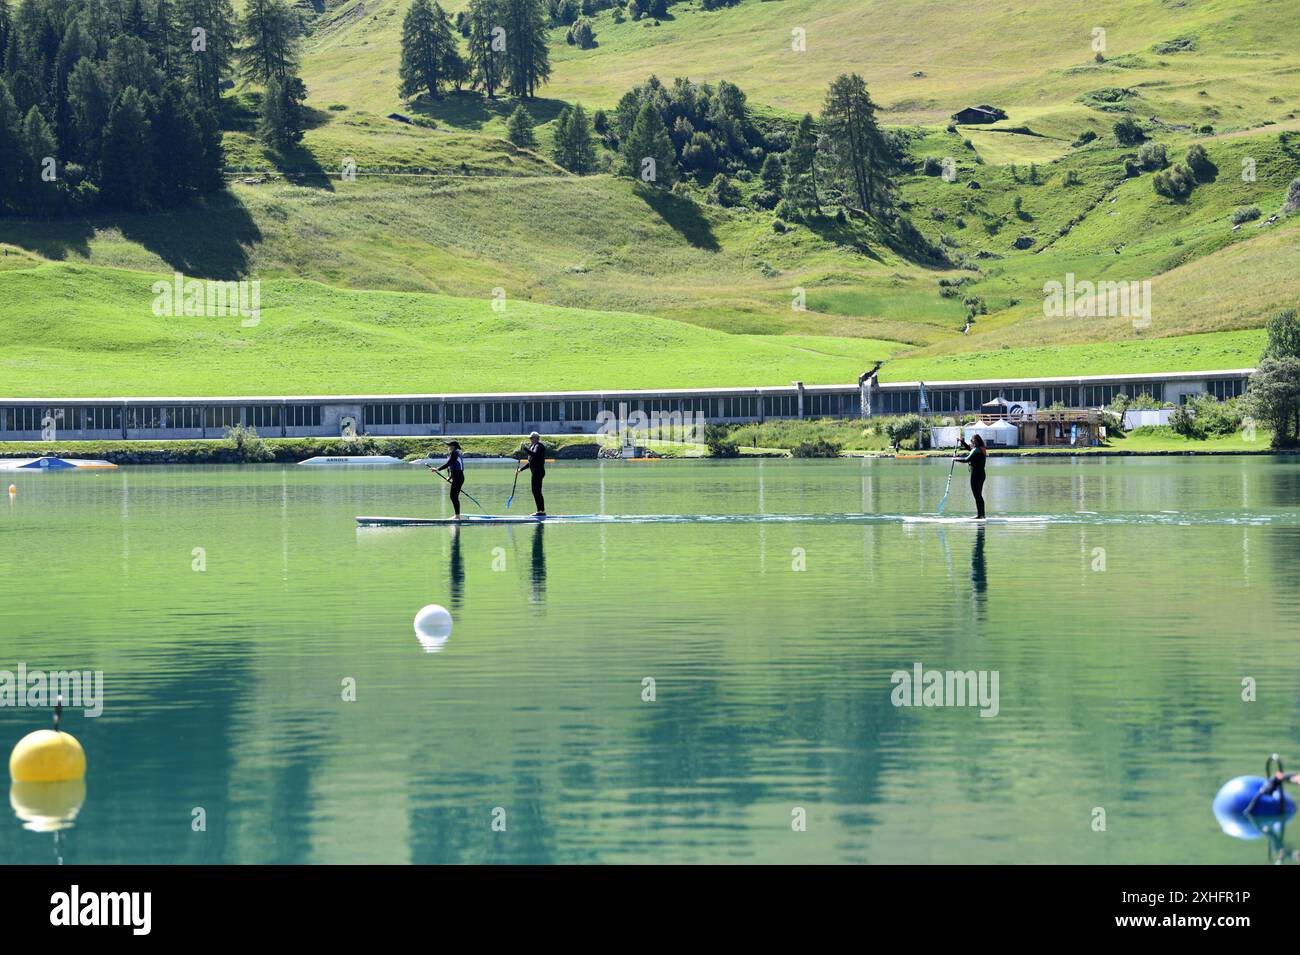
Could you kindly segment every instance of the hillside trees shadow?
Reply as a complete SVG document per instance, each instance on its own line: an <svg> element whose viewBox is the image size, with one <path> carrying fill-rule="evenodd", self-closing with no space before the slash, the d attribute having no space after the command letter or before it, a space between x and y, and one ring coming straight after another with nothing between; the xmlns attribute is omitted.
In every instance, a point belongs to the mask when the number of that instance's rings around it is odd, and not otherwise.
<svg viewBox="0 0 1300 955"><path fill-rule="evenodd" d="M563 100L538 97L530 100L525 100L503 96L492 100L478 92L463 90L446 93L440 100L423 94L409 104L409 111L434 120L449 127L465 130L478 131L494 120L506 120L519 105L523 105L536 124L543 124L554 120L568 103Z"/></svg>
<svg viewBox="0 0 1300 955"><path fill-rule="evenodd" d="M666 190L653 187L637 182L632 189L659 217L694 247L710 251L718 251L720 247L711 225L698 205L689 199L677 196Z"/></svg>
<svg viewBox="0 0 1300 955"><path fill-rule="evenodd" d="M250 267L249 249L261 241L262 233L243 204L227 190L174 209L151 213L100 213L88 218L58 218L43 220L0 218L0 241L32 252L53 261L90 257L90 244L96 232L116 229L126 238L160 257L170 269L195 278L236 279L246 276Z"/></svg>

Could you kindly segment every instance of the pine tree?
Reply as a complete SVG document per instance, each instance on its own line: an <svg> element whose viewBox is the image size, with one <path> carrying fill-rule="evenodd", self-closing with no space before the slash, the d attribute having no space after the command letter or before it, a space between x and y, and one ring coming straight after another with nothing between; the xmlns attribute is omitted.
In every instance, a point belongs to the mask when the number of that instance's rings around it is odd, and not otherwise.
<svg viewBox="0 0 1300 955"><path fill-rule="evenodd" d="M108 121L111 101L100 67L92 60L83 57L76 65L68 81L68 99L75 136L75 146L69 154L94 176L98 177L102 137Z"/></svg>
<svg viewBox="0 0 1300 955"><path fill-rule="evenodd" d="M508 90L513 96L533 98L538 86L547 81L550 74L549 51L547 45L547 21L540 0L502 0L507 41L505 78Z"/></svg>
<svg viewBox="0 0 1300 955"><path fill-rule="evenodd" d="M864 211L869 214L888 198L890 188L888 148L875 118L876 107L861 76L842 74L829 87L823 108L822 119L828 151L829 167L833 175Z"/></svg>
<svg viewBox="0 0 1300 955"><path fill-rule="evenodd" d="M302 140L304 129L301 105L302 82L294 76L282 82L273 76L266 86L258 134L267 144L280 151L286 150Z"/></svg>
<svg viewBox="0 0 1300 955"><path fill-rule="evenodd" d="M107 206L125 210L142 211L154 205L151 191L154 175L152 154L141 145L151 142L151 132L143 95L133 87L127 87L113 103L104 137L101 164L101 193Z"/></svg>
<svg viewBox="0 0 1300 955"><path fill-rule="evenodd" d="M490 99L495 99L496 93L504 84L508 44L504 26L503 0L471 0L467 15L469 25L468 48L472 81L475 88L482 89Z"/></svg>
<svg viewBox="0 0 1300 955"><path fill-rule="evenodd" d="M200 180L199 165L203 151L200 130L180 89L173 83L166 86L156 101L151 119L154 162L156 173L154 198L158 204L167 207L179 204L192 190L197 188Z"/></svg>
<svg viewBox="0 0 1300 955"><path fill-rule="evenodd" d="M180 44L178 60L186 78L188 88L203 106L220 112L221 82L230 72L234 58L237 33L235 16L230 0L176 0L176 21Z"/></svg>
<svg viewBox="0 0 1300 955"><path fill-rule="evenodd" d="M785 183L786 206L801 216L813 211L821 212L816 179L817 136L811 114L805 114L798 124L785 157L786 178Z"/></svg>
<svg viewBox="0 0 1300 955"><path fill-rule="evenodd" d="M16 212L22 193L21 173L26 160L21 138L20 114L12 96L2 77L0 77L0 213L7 211Z"/></svg>
<svg viewBox="0 0 1300 955"><path fill-rule="evenodd" d="M8 0L0 0L0 76L5 72L6 55L13 33L12 15L9 6Z"/></svg>
<svg viewBox="0 0 1300 955"><path fill-rule="evenodd" d="M442 86L454 83L464 71L461 55L447 15L436 0L414 0L403 22L400 69L400 94L408 99L426 90L435 99L440 98Z"/></svg>
<svg viewBox="0 0 1300 955"><path fill-rule="evenodd" d="M170 77L175 76L180 54L180 41L170 0L156 0L150 30L159 67Z"/></svg>
<svg viewBox="0 0 1300 955"><path fill-rule="evenodd" d="M522 148L533 149L537 144L533 119L521 103L510 116L507 122L507 139L513 144Z"/></svg>
<svg viewBox="0 0 1300 955"><path fill-rule="evenodd" d="M239 52L241 71L245 79L252 82L267 84L274 78L282 84L297 72L298 57L297 53L298 25L296 17L282 0L248 0L246 13L241 26L241 35L245 42Z"/></svg>
<svg viewBox="0 0 1300 955"><path fill-rule="evenodd" d="M558 117L554 137L553 155L557 164L579 175L585 175L594 171L596 163L596 151L592 136L592 126L583 107L579 104L572 107L566 106Z"/></svg>
<svg viewBox="0 0 1300 955"><path fill-rule="evenodd" d="M653 102L647 101L641 108L622 149L621 174L642 180L656 186L671 187L676 179L675 154L673 145L658 110Z"/></svg>
<svg viewBox="0 0 1300 955"><path fill-rule="evenodd" d="M57 141L53 131L39 109L33 105L29 110L22 123L21 140L24 153L24 161L21 166L22 201L28 210L39 215L47 215L57 210L59 199L59 181L47 178L47 170L53 169L56 176L62 170L59 162Z"/></svg>

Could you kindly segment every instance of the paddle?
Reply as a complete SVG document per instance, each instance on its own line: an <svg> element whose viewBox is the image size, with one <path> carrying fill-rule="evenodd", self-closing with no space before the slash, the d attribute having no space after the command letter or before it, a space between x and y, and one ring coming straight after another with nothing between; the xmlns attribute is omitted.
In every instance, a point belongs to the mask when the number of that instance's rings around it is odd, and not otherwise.
<svg viewBox="0 0 1300 955"><path fill-rule="evenodd" d="M518 477L520 472L517 466L511 492L506 503L507 511L510 507L517 488Z"/></svg>
<svg viewBox="0 0 1300 955"><path fill-rule="evenodd" d="M450 479L431 465L425 464L426 468L444 480L450 485L451 483ZM462 490L461 492L467 497L485 514L487 513L480 503L469 493Z"/></svg>
<svg viewBox="0 0 1300 955"><path fill-rule="evenodd" d="M939 516L943 515L944 511L951 487L953 472L958 458L954 457L950 466L950 469L944 494L938 506L937 512Z"/></svg>

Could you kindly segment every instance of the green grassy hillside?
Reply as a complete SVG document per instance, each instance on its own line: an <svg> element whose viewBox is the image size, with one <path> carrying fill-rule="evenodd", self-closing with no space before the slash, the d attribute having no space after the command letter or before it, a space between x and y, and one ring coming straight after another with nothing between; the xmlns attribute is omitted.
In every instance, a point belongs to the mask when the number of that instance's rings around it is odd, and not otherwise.
<svg viewBox="0 0 1300 955"><path fill-rule="evenodd" d="M407 104L397 96L398 36L407 0L332 0L302 10L309 26L302 56L312 121L303 142L287 154L272 153L254 137L257 91L240 88L232 97L225 155L235 174L228 194L167 213L29 222L0 218L0 276L66 331L46 341L11 336L4 344L8 370L0 389L15 395L60 379L84 393L126 388L159 352L184 354L191 327L154 329L134 303L115 303L114 269L138 273L262 279L274 331L216 339L231 359L220 371L180 373L165 390L254 392L303 355L306 391L406 389L399 360L321 362L340 342L419 355L424 368L471 368L475 387L523 387L500 379L500 353L555 356L546 387L853 381L864 359L891 354L886 379L1140 371L1252 365L1264 321L1279 308L1300 302L1300 226L1294 215L1270 224L1300 166L1300 48L1293 44L1295 7L1277 0L1070 0L1022 9L979 0L748 0L712 13L682 2L659 25L596 15L597 46L579 51L552 32L553 79L528 106L538 122L539 149L521 150L502 138L515 101L467 93ZM771 213L663 194L605 174L575 178L547 158L553 120L567 101L607 107L650 74L737 82L756 113L769 119L817 110L827 81L847 69L864 75L887 123L905 136L916 171L899 179L899 208L952 262L943 269L919 262L871 220L778 224ZM1220 173L1180 203L1155 195L1150 172L1127 178L1123 165L1137 150L1118 145L1110 129L1120 115L1132 115L1177 162L1192 142L1204 144ZM1151 281L1152 322L1138 329L1129 318L1048 318L1042 308L1044 283L1086 280ZM386 338L393 303L440 315L457 347L434 349L418 314L398 345ZM475 319L496 288L546 321L490 327ZM955 108L982 101L1005 108L1009 119L991 126L946 128ZM955 160L956 182L921 174L926 157ZM1234 229L1229 217L1240 206L1257 206L1262 217ZM1093 56L1093 27L1107 31L1103 61ZM806 52L789 48L795 28L806 31ZM84 373L86 355L96 355L99 382ZM394 109L416 117L418 126L385 118ZM683 364L676 349L696 348L700 360ZM347 163L356 163L356 182L337 177ZM32 269L46 260L80 269ZM283 356L261 348L275 336Z"/></svg>
<svg viewBox="0 0 1300 955"><path fill-rule="evenodd" d="M7 393L26 396L319 394L324 393L367 394L788 384L793 377L812 384L851 381L865 365L898 349L897 343L817 336L736 336L644 315L565 309L506 299L499 311L488 297L468 299L426 294L344 290L299 280L272 280L261 284L261 322L245 329L239 317L155 317L153 283L168 276L86 266L43 265L36 268L0 270L0 322L7 332L0 344L0 378Z"/></svg>

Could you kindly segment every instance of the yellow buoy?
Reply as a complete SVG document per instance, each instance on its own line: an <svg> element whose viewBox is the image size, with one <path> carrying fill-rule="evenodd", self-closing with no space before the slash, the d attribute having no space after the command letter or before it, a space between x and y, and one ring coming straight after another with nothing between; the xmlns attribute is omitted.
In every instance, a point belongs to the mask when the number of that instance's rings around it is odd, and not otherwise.
<svg viewBox="0 0 1300 955"><path fill-rule="evenodd" d="M12 484L8 487L8 492L11 496L16 495L16 489L17 491L16 485Z"/></svg>
<svg viewBox="0 0 1300 955"><path fill-rule="evenodd" d="M86 758L80 743L68 733L55 730L37 730L22 738L12 750L9 765L11 777L16 782L55 782L80 779L84 777L86 768Z"/></svg>

